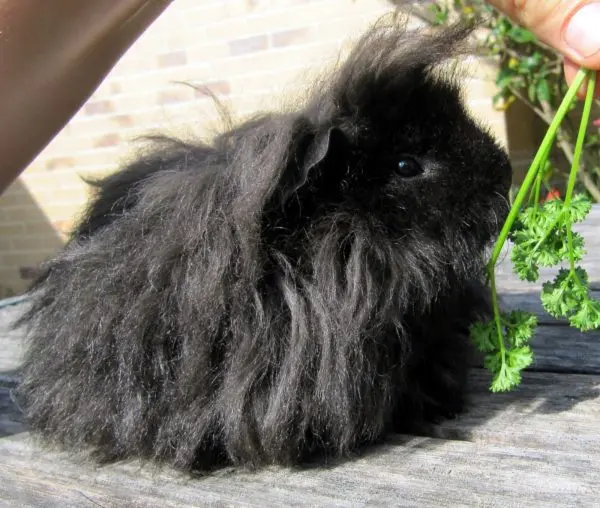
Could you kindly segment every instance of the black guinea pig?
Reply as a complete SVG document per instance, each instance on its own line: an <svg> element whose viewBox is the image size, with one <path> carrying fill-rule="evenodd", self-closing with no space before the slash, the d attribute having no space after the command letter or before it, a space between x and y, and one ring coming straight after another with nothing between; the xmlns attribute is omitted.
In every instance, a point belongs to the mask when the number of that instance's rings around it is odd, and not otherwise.
<svg viewBox="0 0 600 508"><path fill-rule="evenodd" d="M88 450L101 462L135 457L167 463L184 470L210 468L222 464L255 467L267 464L293 465L322 456L345 456L394 432L416 431L462 411L471 351L467 329L476 320L491 315L484 275L485 257L507 213L511 168L505 151L466 113L455 74L442 65L457 53L471 30L458 25L436 30L410 30L396 22L379 22L369 29L343 62L310 89L304 102L293 111L258 115L204 144L155 137L152 149L119 172L97 182L97 192L65 248L46 263L30 290L31 305L19 324L27 328L28 345L17 395L30 428L45 440L72 450Z"/></svg>

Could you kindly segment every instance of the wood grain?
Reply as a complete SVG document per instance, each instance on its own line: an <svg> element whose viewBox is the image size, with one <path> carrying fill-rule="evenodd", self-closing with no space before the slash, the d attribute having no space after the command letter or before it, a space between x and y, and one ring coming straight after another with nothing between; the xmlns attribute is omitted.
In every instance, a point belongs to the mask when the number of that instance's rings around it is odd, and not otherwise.
<svg viewBox="0 0 600 508"><path fill-rule="evenodd" d="M528 372L524 374L522 384L515 391L499 394L489 393L489 374L482 370L474 370L470 377L469 403L468 410L455 419L442 422L431 435L439 438L471 441L481 444L493 444L568 452L587 453L595 457L600 481L600 376Z"/></svg>
<svg viewBox="0 0 600 508"><path fill-rule="evenodd" d="M172 473L140 468L138 464L123 464L97 469L69 460L54 452L41 453L21 436L5 438L3 461L0 465L0 497L17 506L196 506L205 504L256 506L384 506L396 505L421 507L448 506L598 506L598 463L593 455L585 453L444 440L424 437L397 436L392 443L382 446L357 459L324 467L291 471L277 468L262 470L254 474L226 470L201 478L191 479Z"/></svg>

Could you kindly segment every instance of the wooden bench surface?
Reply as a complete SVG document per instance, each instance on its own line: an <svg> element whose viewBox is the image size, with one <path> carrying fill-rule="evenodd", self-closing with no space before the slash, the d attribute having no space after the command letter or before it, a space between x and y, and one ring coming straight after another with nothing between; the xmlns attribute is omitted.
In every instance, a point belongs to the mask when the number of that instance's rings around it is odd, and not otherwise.
<svg viewBox="0 0 600 508"><path fill-rule="evenodd" d="M471 374L470 409L461 416L438 426L430 436L394 436L386 445L370 448L354 459L328 465L294 470L271 468L254 473L225 469L204 477L191 478L175 472L133 462L99 467L59 452L42 449L21 423L20 414L10 398L10 390L16 381L22 337L8 330L8 323L22 310L20 304L0 308L0 506L98 506L157 507L214 505L275 506L307 505L316 506L358 506L365 505L426 507L433 506L600 506L600 332L580 333L544 313L539 302L539 286L518 281L506 259L497 274L504 306L536 311L541 323L533 343L536 362L524 375L521 388L506 394L490 394L488 372L475 368ZM588 254L583 263L595 288L600 289L600 207L595 207L585 223L576 228L584 234Z"/></svg>

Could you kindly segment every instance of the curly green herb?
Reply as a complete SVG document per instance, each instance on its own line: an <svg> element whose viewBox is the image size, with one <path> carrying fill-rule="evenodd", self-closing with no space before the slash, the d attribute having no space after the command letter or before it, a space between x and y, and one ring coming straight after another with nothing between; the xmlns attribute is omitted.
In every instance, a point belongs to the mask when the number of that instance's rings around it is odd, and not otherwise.
<svg viewBox="0 0 600 508"><path fill-rule="evenodd" d="M533 282L538 280L540 267L553 267L568 261L568 268L561 268L553 281L544 283L541 298L544 309L554 317L568 319L570 325L583 331L600 328L600 302L590 297L587 272L578 265L585 253L583 237L571 230L574 224L583 221L591 209L591 203L586 196L573 194L591 111L597 73L582 69L578 73L558 110L515 198L491 256L487 274L493 297L493 319L487 323L478 322L471 327L471 337L475 345L484 355L484 365L493 375L490 391L497 392L511 390L520 384L522 370L533 363L533 354L529 344L537 325L535 314L519 311L502 314L498 304L495 275L496 263L508 238L513 244L511 258L514 270L522 280ZM556 199L539 204L539 193L549 154L561 123L573 104L577 91L588 78L588 87L564 201ZM528 203L524 206L525 199L529 195Z"/></svg>

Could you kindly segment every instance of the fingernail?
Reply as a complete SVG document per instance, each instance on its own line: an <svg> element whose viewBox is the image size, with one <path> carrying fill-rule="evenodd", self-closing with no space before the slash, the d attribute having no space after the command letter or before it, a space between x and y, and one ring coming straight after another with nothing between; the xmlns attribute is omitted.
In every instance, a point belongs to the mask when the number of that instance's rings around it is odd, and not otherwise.
<svg viewBox="0 0 600 508"><path fill-rule="evenodd" d="M585 4L579 11L574 14L568 24L565 34L565 40L572 50L576 52L581 57L586 58L593 55L600 50L600 3Z"/></svg>

